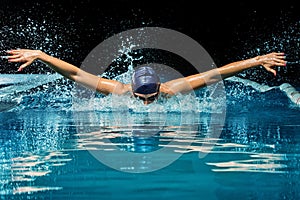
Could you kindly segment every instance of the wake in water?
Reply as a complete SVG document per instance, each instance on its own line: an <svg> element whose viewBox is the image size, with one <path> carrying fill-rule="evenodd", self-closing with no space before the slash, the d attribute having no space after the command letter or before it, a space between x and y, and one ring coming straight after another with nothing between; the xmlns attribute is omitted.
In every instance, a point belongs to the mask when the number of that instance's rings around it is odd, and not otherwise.
<svg viewBox="0 0 300 200"><path fill-rule="evenodd" d="M225 80L225 86L229 84L229 90L227 94L223 95L218 94L218 89L212 90L200 89L194 93L183 95L176 95L168 99L163 98L159 98L157 102L146 106L140 101L128 95L123 96L111 95L106 96L97 94L92 91L89 99L76 99L76 95L74 96L76 88L73 83L63 78L57 74L51 75L0 75L1 84L0 91L0 111L14 111L32 109L49 109L70 111L74 109L78 111L96 110L106 112L125 110L133 112L180 112L184 111L205 112L214 112L219 113L224 111L224 103L231 104L236 101L240 101L242 97L248 104L251 104L252 96L258 96L264 94L270 94L275 91L274 101L275 105L279 105L278 97L285 96L290 106L300 108L300 93L292 85L285 83L278 86L269 86L245 79L237 77L232 77ZM116 79L130 79L129 72L116 77ZM218 88L218 83L212 87Z"/></svg>
<svg viewBox="0 0 300 200"><path fill-rule="evenodd" d="M246 86L250 86L255 90L258 92L263 93L267 92L274 89L278 89L280 90L286 95L290 102L296 106L300 107L300 92L295 89L292 85L288 83L284 83L279 86L269 86L257 83L253 81L248 80L237 77L231 77L227 79L225 79L230 81L244 84Z"/></svg>

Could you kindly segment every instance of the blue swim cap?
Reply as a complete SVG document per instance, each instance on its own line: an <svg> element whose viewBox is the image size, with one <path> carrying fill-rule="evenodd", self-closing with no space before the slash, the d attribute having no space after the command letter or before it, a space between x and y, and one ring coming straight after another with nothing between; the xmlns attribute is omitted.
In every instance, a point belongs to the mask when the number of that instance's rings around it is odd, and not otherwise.
<svg viewBox="0 0 300 200"><path fill-rule="evenodd" d="M132 77L132 89L134 93L147 94L149 94L154 93L159 91L160 83L160 79L154 70L154 69L148 66L143 66L136 69L135 70Z"/></svg>

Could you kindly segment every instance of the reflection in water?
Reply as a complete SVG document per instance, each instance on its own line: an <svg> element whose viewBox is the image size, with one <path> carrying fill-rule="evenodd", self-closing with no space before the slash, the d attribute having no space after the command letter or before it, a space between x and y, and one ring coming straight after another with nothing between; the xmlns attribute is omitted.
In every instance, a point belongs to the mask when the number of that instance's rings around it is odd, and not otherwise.
<svg viewBox="0 0 300 200"><path fill-rule="evenodd" d="M213 171L218 172L228 172L232 171L241 172L257 172L278 173L284 173L287 168L287 164L275 163L278 162L284 162L286 159L285 155L278 155L268 154L266 155L260 154L254 155L249 155L249 157L254 158L256 159L235 160L223 162L209 163L206 164L211 165L212 165L219 168L215 169L212 169ZM219 152L212 152L215 153L221 153ZM226 152L229 153L235 153L233 152Z"/></svg>
<svg viewBox="0 0 300 200"><path fill-rule="evenodd" d="M283 140L279 125L269 124L256 124L260 121L254 118L249 119L240 115L230 120L222 127L218 124L211 124L207 115L203 114L202 115L193 113L185 114L172 113L172 117L160 115L154 116L151 121L149 118L144 119L143 130L138 126L124 126L125 122L118 117L118 123L114 122L113 118L105 122L106 126L99 126L97 130L76 134L79 136L77 141L78 149L85 149L93 151L107 151L119 153L123 151L138 153L149 153L164 148L170 149L174 153L179 154L198 152L200 159L209 154L223 155L221 159L214 162L207 162L207 165L213 166L212 171L217 172L246 172L285 173L290 169L288 155L285 151L280 152L279 145ZM101 115L88 118L78 117L79 121L78 123L82 124L81 130L87 130L94 126L96 121L104 122L107 118L106 114L101 113ZM217 127L223 130L223 134L218 138L211 137L213 132ZM140 162L136 165L134 165L135 169L139 167L145 169L152 164L145 162ZM130 163L123 162L123 167L134 164ZM186 124L181 124L183 115ZM159 126L155 126L156 121L160 122ZM142 159L150 155L144 154ZM134 116L140 121L141 117ZM129 118L123 118L126 122ZM119 122L122 126L116 126ZM277 123L274 119L272 123ZM116 125L111 127L110 124Z"/></svg>
<svg viewBox="0 0 300 200"><path fill-rule="evenodd" d="M27 186L25 182L33 182L39 177L47 175L51 172L51 168L65 165L65 164L71 160L71 159L64 157L68 157L68 154L64 154L61 152L50 152L46 155L25 155L18 157L12 159L11 170L12 178L11 182L19 184L12 189L13 194L18 193L31 192L51 190L57 190L62 189L61 187L37 186Z"/></svg>
<svg viewBox="0 0 300 200"><path fill-rule="evenodd" d="M142 173L159 170L169 165L180 157L182 154L174 151L179 148L187 148L196 136L198 132L198 119L199 114L191 112L187 113L122 113L124 117L120 117L120 112L116 113L96 113L88 118L84 116L87 114L84 112L80 112L75 115L75 123L79 125L77 130L78 142L78 149L82 148L86 149L97 159L104 164L117 170L134 173ZM105 123L105 126L100 125Z"/></svg>
<svg viewBox="0 0 300 200"><path fill-rule="evenodd" d="M1 195L25 193L52 190L58 190L63 189L59 186L35 185L35 182L38 178L50 175L56 168L63 166L72 160L68 154L63 152L63 150L66 145L67 134L70 130L69 124L64 121L63 117L56 113L32 112L27 111L23 113L13 112L4 113L0 115L1 123L0 128L2 131L0 135L1 146L0 175L1 182L0 193ZM52 123L55 121L60 121L60 123Z"/></svg>
<svg viewBox="0 0 300 200"><path fill-rule="evenodd" d="M299 138L294 122L287 118L272 116L271 122L267 113L260 115L239 114L235 116L229 115L224 127L217 123L211 123L208 113L126 113L94 112L79 112L74 115L67 112L24 112L10 112L0 115L1 121L1 159L0 166L1 186L0 191L1 195L27 193L54 190L64 190L62 185L44 185L38 180L44 177L50 177L65 166L72 168L72 154L81 151L88 151L96 158L107 166L126 172L147 172L170 165L183 154L199 154L198 160L202 159L204 154L206 165L211 167L212 172L220 173L225 172L254 172L278 174L299 173L299 154L294 154L299 149ZM220 137L213 137L212 132L218 128L223 130ZM109 156L108 160L99 157L99 151L102 156ZM116 161L113 166L108 165L111 160ZM125 158L122 153L127 153Z"/></svg>
<svg viewBox="0 0 300 200"><path fill-rule="evenodd" d="M44 153L44 155L25 153L17 157L12 158L9 160L0 163L1 165L1 194L3 195L8 194L23 193L46 190L55 190L62 189L61 187L37 186L33 184L36 179L43 176L49 175L52 171L53 167L58 167L62 166L71 161L68 154L64 154L58 151L59 152L52 152Z"/></svg>
<svg viewBox="0 0 300 200"><path fill-rule="evenodd" d="M209 151L210 154L224 155L222 159L214 162L208 162L207 164L216 167L211 170L218 172L254 172L277 173L291 173L291 172L292 165L296 164L292 162L290 158L299 160L299 154L295 154L295 150L299 148L299 138L293 138L297 136L297 130L288 128L289 131L285 131L287 127L290 127L292 123L296 123L294 116L297 117L297 111L288 117L283 117L282 113L277 113L274 110L273 113L278 115L270 115L270 112L261 112L258 116L257 113L249 114L242 114L240 113L236 116L230 116L224 128L223 133L221 136L222 140L218 141L212 151ZM298 173L299 169L292 173ZM228 161L224 159L228 157Z"/></svg>

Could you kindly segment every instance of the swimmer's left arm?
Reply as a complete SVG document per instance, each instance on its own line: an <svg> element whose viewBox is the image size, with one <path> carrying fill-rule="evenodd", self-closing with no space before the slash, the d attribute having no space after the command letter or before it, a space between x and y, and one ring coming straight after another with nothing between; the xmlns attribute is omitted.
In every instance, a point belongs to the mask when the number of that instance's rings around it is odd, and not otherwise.
<svg viewBox="0 0 300 200"><path fill-rule="evenodd" d="M277 53L273 52L268 54L244 60L233 62L224 66L201 73L193 75L183 78L176 79L165 83L165 87L168 88L169 94L175 94L179 92L186 92L200 88L220 81L227 78L235 75L245 70L259 66L263 66L266 70L272 73L276 76L276 72L272 67L279 66L285 66L286 64L284 53Z"/></svg>
<svg viewBox="0 0 300 200"><path fill-rule="evenodd" d="M276 76L276 70L272 68L276 66L286 66L285 56L284 53L281 53L273 52L271 53L244 60L238 61L231 63L219 68L217 68L219 74L221 75L222 79L235 75L245 70L259 66L262 66L268 71Z"/></svg>

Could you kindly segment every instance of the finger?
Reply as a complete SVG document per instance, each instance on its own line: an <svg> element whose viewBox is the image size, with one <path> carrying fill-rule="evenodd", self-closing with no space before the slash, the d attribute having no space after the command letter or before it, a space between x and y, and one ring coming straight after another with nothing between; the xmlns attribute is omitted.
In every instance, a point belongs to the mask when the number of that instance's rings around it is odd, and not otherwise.
<svg viewBox="0 0 300 200"><path fill-rule="evenodd" d="M274 59L275 63L275 65L280 66L286 66L286 64L287 62L283 60L279 59Z"/></svg>
<svg viewBox="0 0 300 200"><path fill-rule="evenodd" d="M286 56L279 55L278 54L277 59L286 59Z"/></svg>
<svg viewBox="0 0 300 200"><path fill-rule="evenodd" d="M8 59L8 62L20 62L24 61L23 57L19 57L21 58Z"/></svg>
<svg viewBox="0 0 300 200"><path fill-rule="evenodd" d="M282 52L275 52L274 54L278 56L284 55L286 53Z"/></svg>
<svg viewBox="0 0 300 200"><path fill-rule="evenodd" d="M7 53L12 54L18 54L22 51L18 49L19 50L11 50L7 51Z"/></svg>
<svg viewBox="0 0 300 200"><path fill-rule="evenodd" d="M15 54L17 55L7 56L5 57L8 59L13 59L21 57L21 55L19 54Z"/></svg>
<svg viewBox="0 0 300 200"><path fill-rule="evenodd" d="M276 70L275 70L271 68L266 68L266 70L274 74L275 77L277 73Z"/></svg>
<svg viewBox="0 0 300 200"><path fill-rule="evenodd" d="M29 61L25 63L20 66L17 71L21 71L26 67L32 63L32 61Z"/></svg>

